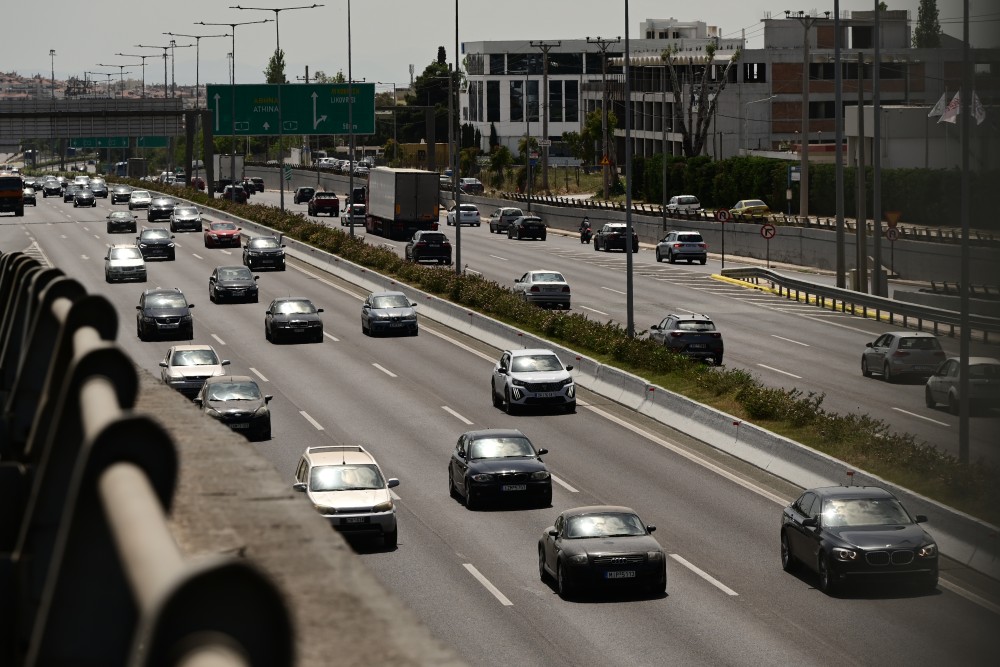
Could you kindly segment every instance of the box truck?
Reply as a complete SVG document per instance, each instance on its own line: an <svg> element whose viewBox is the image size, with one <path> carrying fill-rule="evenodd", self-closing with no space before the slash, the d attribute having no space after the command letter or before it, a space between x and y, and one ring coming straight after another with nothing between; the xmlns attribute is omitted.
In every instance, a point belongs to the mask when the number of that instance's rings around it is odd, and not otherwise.
<svg viewBox="0 0 1000 667"><path fill-rule="evenodd" d="M366 229L370 233L393 239L409 240L417 230L437 230L439 217L439 200L438 173L413 169L396 169L378 166L369 173L368 181Z"/></svg>

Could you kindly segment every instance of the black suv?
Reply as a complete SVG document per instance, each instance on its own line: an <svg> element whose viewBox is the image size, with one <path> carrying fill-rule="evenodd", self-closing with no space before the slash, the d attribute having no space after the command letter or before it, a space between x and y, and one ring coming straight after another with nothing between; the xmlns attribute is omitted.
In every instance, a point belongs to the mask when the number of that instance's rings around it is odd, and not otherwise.
<svg viewBox="0 0 1000 667"><path fill-rule="evenodd" d="M243 264L250 269L273 268L282 271L286 270L284 246L275 236L260 237L250 238L244 247L243 254Z"/></svg>
<svg viewBox="0 0 1000 667"><path fill-rule="evenodd" d="M595 251L603 251L608 252L613 249L617 249L624 252L626 249L626 234L627 226L623 223L608 223L594 235L593 246ZM639 246L638 235L633 227L632 234L632 253L638 252Z"/></svg>
<svg viewBox="0 0 1000 667"><path fill-rule="evenodd" d="M450 242L443 233L436 231L417 231L404 250L404 256L406 260L415 262L428 261L436 261L442 264L451 264L452 248Z"/></svg>
<svg viewBox="0 0 1000 667"><path fill-rule="evenodd" d="M143 291L136 309L136 330L138 338L143 341L155 338L176 337L189 340L193 339L193 320L190 310L195 305L188 302L179 288L156 288Z"/></svg>
<svg viewBox="0 0 1000 667"><path fill-rule="evenodd" d="M155 221L161 219L169 219L177 202L172 199L164 197L153 198L147 210L147 221Z"/></svg>
<svg viewBox="0 0 1000 667"><path fill-rule="evenodd" d="M650 326L650 338L681 354L698 359L710 359L718 366L722 365L723 360L724 346L721 332L717 331L713 321L705 315L695 314L676 314L670 313L659 324Z"/></svg>
<svg viewBox="0 0 1000 667"><path fill-rule="evenodd" d="M175 259L175 245L173 241L174 236L170 234L167 230L159 228L145 228L136 239L136 244L139 248L142 254L144 259L157 258L163 258L171 261Z"/></svg>
<svg viewBox="0 0 1000 667"><path fill-rule="evenodd" d="M295 190L293 200L295 204L307 203L312 197L315 192L315 188L309 187L300 187Z"/></svg>

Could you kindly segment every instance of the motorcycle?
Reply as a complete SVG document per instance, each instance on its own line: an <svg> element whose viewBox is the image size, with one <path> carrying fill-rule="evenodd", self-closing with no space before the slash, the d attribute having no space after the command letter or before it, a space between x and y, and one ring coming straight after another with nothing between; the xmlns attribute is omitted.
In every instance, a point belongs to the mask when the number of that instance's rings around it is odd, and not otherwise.
<svg viewBox="0 0 1000 667"><path fill-rule="evenodd" d="M591 242L592 234L592 230L590 225L585 222L581 227L580 232L580 242L588 244Z"/></svg>

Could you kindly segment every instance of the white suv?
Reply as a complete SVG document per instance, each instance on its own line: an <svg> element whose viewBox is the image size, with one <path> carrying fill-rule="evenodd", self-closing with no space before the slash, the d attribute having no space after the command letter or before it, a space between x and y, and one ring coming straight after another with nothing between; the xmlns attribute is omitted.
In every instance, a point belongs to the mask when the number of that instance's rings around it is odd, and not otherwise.
<svg viewBox="0 0 1000 667"><path fill-rule="evenodd" d="M304 491L315 508L337 531L347 534L382 537L386 548L396 548L398 534L395 505L389 490L399 485L399 479L386 478L372 456L361 446L319 446L307 448L297 465L293 487L296 491Z"/></svg>
<svg viewBox="0 0 1000 667"><path fill-rule="evenodd" d="M565 366L553 351L546 349L505 350L493 369L491 381L491 394L494 407L504 407L508 415L523 407L546 406L557 406L568 412L574 412L576 407L575 385L571 375L572 365Z"/></svg>
<svg viewBox="0 0 1000 667"><path fill-rule="evenodd" d="M699 199L693 195L677 195L671 197L667 205L667 211L696 211L702 209Z"/></svg>
<svg viewBox="0 0 1000 667"><path fill-rule="evenodd" d="M478 208L472 204L459 204L458 216L460 224L479 227L481 223L481 217ZM453 206L447 213L447 226L453 226L456 224L456 207Z"/></svg>

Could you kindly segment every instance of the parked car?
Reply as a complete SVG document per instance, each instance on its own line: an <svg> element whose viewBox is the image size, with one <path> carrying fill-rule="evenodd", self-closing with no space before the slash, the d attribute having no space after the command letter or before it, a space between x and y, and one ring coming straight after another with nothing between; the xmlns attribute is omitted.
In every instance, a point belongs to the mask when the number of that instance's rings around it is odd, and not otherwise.
<svg viewBox="0 0 1000 667"><path fill-rule="evenodd" d="M207 248L214 247L241 247L241 228L230 222L211 222L204 228L203 235L204 246Z"/></svg>
<svg viewBox="0 0 1000 667"><path fill-rule="evenodd" d="M525 302L532 303L543 307L548 306L569 309L571 300L571 289L564 277L561 273L551 270L538 270L527 272L514 281L514 291L518 293Z"/></svg>
<svg viewBox="0 0 1000 667"><path fill-rule="evenodd" d="M278 238L273 236L264 236L249 238L243 250L243 264L250 269L272 268L281 271L286 270L285 253L285 244L281 244Z"/></svg>
<svg viewBox="0 0 1000 667"><path fill-rule="evenodd" d="M334 216L339 215L340 209L340 200L338 195L334 192L316 191L308 201L307 211L309 216L317 216L321 214L325 214L329 216Z"/></svg>
<svg viewBox="0 0 1000 667"><path fill-rule="evenodd" d="M938 549L934 540L919 524L928 521L924 515L911 516L895 496L883 488L864 486L834 486L806 490L796 501L783 509L781 519L780 543L781 563L784 571L794 571L800 564L818 574L820 590L828 594L834 593L848 581L909 580L928 590L936 589L938 582Z"/></svg>
<svg viewBox="0 0 1000 667"><path fill-rule="evenodd" d="M145 261L141 252L135 245L116 244L109 247L105 259L105 280L109 283L131 280L145 282L147 278L147 273Z"/></svg>
<svg viewBox="0 0 1000 667"><path fill-rule="evenodd" d="M549 452L546 448L536 449L527 436L517 429L486 429L466 432L460 436L450 458L448 471L450 495L462 498L468 510L476 510L488 501L513 502L529 502L542 507L550 507L552 499L552 486L551 475L541 457Z"/></svg>
<svg viewBox="0 0 1000 667"><path fill-rule="evenodd" d="M94 193L87 187L77 187L74 192L73 204L74 208L79 207L96 207L97 205L96 199Z"/></svg>
<svg viewBox="0 0 1000 667"><path fill-rule="evenodd" d="M866 343L861 360L861 369L864 376L869 377L874 373L880 373L883 380L893 382L905 376L926 378L933 374L945 359L946 355L936 337L931 333L906 330L884 333L872 342Z"/></svg>
<svg viewBox="0 0 1000 667"><path fill-rule="evenodd" d="M395 291L385 291L370 294L363 304L361 314L361 327L364 334L373 336L382 333L404 333L416 336L419 330L415 308L417 304L413 302L401 292Z"/></svg>
<svg viewBox="0 0 1000 667"><path fill-rule="evenodd" d="M742 216L765 216L769 214L770 210L766 203L759 199L745 199L737 202L730 210L733 215Z"/></svg>
<svg viewBox="0 0 1000 667"><path fill-rule="evenodd" d="M293 485L294 490L306 493L309 501L334 529L346 535L368 537L381 537L386 548L396 548L398 532L396 510L390 489L400 485L397 478L386 478L378 464L368 451L358 445L308 446L297 465Z"/></svg>
<svg viewBox="0 0 1000 667"><path fill-rule="evenodd" d="M293 200L295 204L307 203L312 198L315 193L315 188L309 187L299 187L294 191Z"/></svg>
<svg viewBox="0 0 1000 667"><path fill-rule="evenodd" d="M293 338L305 339L311 342L323 343L323 322L319 315L323 312L323 308L316 308L309 299L301 297L282 297L273 300L269 305L265 315L264 327L266 340L276 343Z"/></svg>
<svg viewBox="0 0 1000 667"><path fill-rule="evenodd" d="M259 291L256 282L259 277L253 274L246 266L239 265L235 266L220 266L215 268L209 278L208 288L210 299L213 303L220 303L224 301L237 301L257 303Z"/></svg>
<svg viewBox="0 0 1000 667"><path fill-rule="evenodd" d="M427 261L436 261L441 264L451 264L452 248L446 236L442 232L421 230L416 232L404 249L404 258L408 261L418 262Z"/></svg>
<svg viewBox="0 0 1000 667"><path fill-rule="evenodd" d="M1000 408L1000 359L987 357L969 357L968 362L969 382L968 382L970 410L990 411ZM959 415L960 403L960 357L950 357L944 361L928 379L925 388L925 400L927 407L936 408L939 403L944 403L951 414Z"/></svg>
<svg viewBox="0 0 1000 667"><path fill-rule="evenodd" d="M268 440L272 437L271 424L271 417L268 405L273 396L263 394L257 382L249 376L231 375L220 375L206 379L194 401L201 409L204 414L213 418L251 440Z"/></svg>
<svg viewBox="0 0 1000 667"><path fill-rule="evenodd" d="M125 203L129 203L132 191L131 186L125 185L116 185L112 187L109 197L111 205L124 202Z"/></svg>
<svg viewBox="0 0 1000 667"><path fill-rule="evenodd" d="M189 397L193 397L199 393L206 380L210 377L221 376L226 373L225 367L230 365L230 361L221 359L213 347L206 344L186 344L171 346L167 351L164 358L159 364L163 383Z"/></svg>
<svg viewBox="0 0 1000 667"><path fill-rule="evenodd" d="M124 211L111 211L106 217L106 229L107 233L113 233L121 231L135 233L137 230L137 218L134 214Z"/></svg>
<svg viewBox="0 0 1000 667"><path fill-rule="evenodd" d="M365 225L367 216L365 204L354 203L347 208L341 216L341 226Z"/></svg>
<svg viewBox="0 0 1000 667"><path fill-rule="evenodd" d="M128 205L129 210L133 210L137 208L148 208L152 200L151 194L145 190L132 190L129 196Z"/></svg>
<svg viewBox="0 0 1000 667"><path fill-rule="evenodd" d="M722 366L724 355L724 344L722 334L717 330L713 321L707 315L690 313L670 313L657 324L650 326L650 338L676 352L695 359L712 360L716 366Z"/></svg>
<svg viewBox="0 0 1000 667"><path fill-rule="evenodd" d="M30 187L25 187L22 191L22 204L27 205L37 206L36 192L34 188Z"/></svg>
<svg viewBox="0 0 1000 667"><path fill-rule="evenodd" d="M613 249L617 249L624 252L626 249L627 225L623 223L607 223L593 236L593 246L595 251L603 251L608 252ZM633 253L638 252L639 248L639 242L638 235L633 227L631 246Z"/></svg>
<svg viewBox="0 0 1000 667"><path fill-rule="evenodd" d="M702 209L700 201L695 195L676 195L671 197L666 207L668 212L685 211L696 211Z"/></svg>
<svg viewBox="0 0 1000 667"><path fill-rule="evenodd" d="M170 336L189 340L193 339L193 319L190 311L195 305L188 302L179 288L151 288L143 291L136 309L136 329L138 338L142 341Z"/></svg>
<svg viewBox="0 0 1000 667"><path fill-rule="evenodd" d="M203 231L203 224L200 210L196 206L182 205L178 204L172 210L169 218L170 222L169 227L171 232L185 231L183 230L199 232Z"/></svg>
<svg viewBox="0 0 1000 667"><path fill-rule="evenodd" d="M516 219L524 216L524 212L520 208L512 207L502 207L497 209L490 215L489 222L489 228L491 233L506 233L508 227L511 222Z"/></svg>
<svg viewBox="0 0 1000 667"><path fill-rule="evenodd" d="M163 219L169 220L172 213L177 203L175 200L165 197L156 197L152 199L147 208L147 221L151 222Z"/></svg>
<svg viewBox="0 0 1000 667"><path fill-rule="evenodd" d="M175 260L176 254L176 249L173 241L174 236L170 234L168 230L160 228L144 228L136 239L136 243L145 259L156 258L162 258L171 261Z"/></svg>
<svg viewBox="0 0 1000 667"><path fill-rule="evenodd" d="M558 407L567 412L574 412L576 408L575 384L571 375L572 365L564 366L558 356L550 349L526 349L504 350L494 367L491 379L491 394L494 407L503 407L508 414L513 414L519 409L529 407Z"/></svg>
<svg viewBox="0 0 1000 667"><path fill-rule="evenodd" d="M456 208L459 208L458 217L460 224L478 227L481 223L480 213L477 206L470 204L461 204L454 206L447 212L446 221L448 226L456 226Z"/></svg>
<svg viewBox="0 0 1000 667"><path fill-rule="evenodd" d="M657 527L644 523L631 507L603 505L572 508L560 513L552 525L543 531L538 543L538 565L540 578L544 581L553 577L560 597L570 599L579 594L595 590L617 591L623 588L637 588L656 596L665 595L667 584L666 558L663 548L652 535Z"/></svg>
<svg viewBox="0 0 1000 667"><path fill-rule="evenodd" d="M540 217L527 215L515 219L508 224L507 229L507 235L508 239L515 239L519 240L529 238L545 241L547 234L547 230L546 226Z"/></svg>
<svg viewBox="0 0 1000 667"><path fill-rule="evenodd" d="M689 264L698 260L703 266L707 261L707 244L700 233L695 231L671 231L656 245L656 262L662 262L665 258L670 263L676 263L677 259L686 260Z"/></svg>

